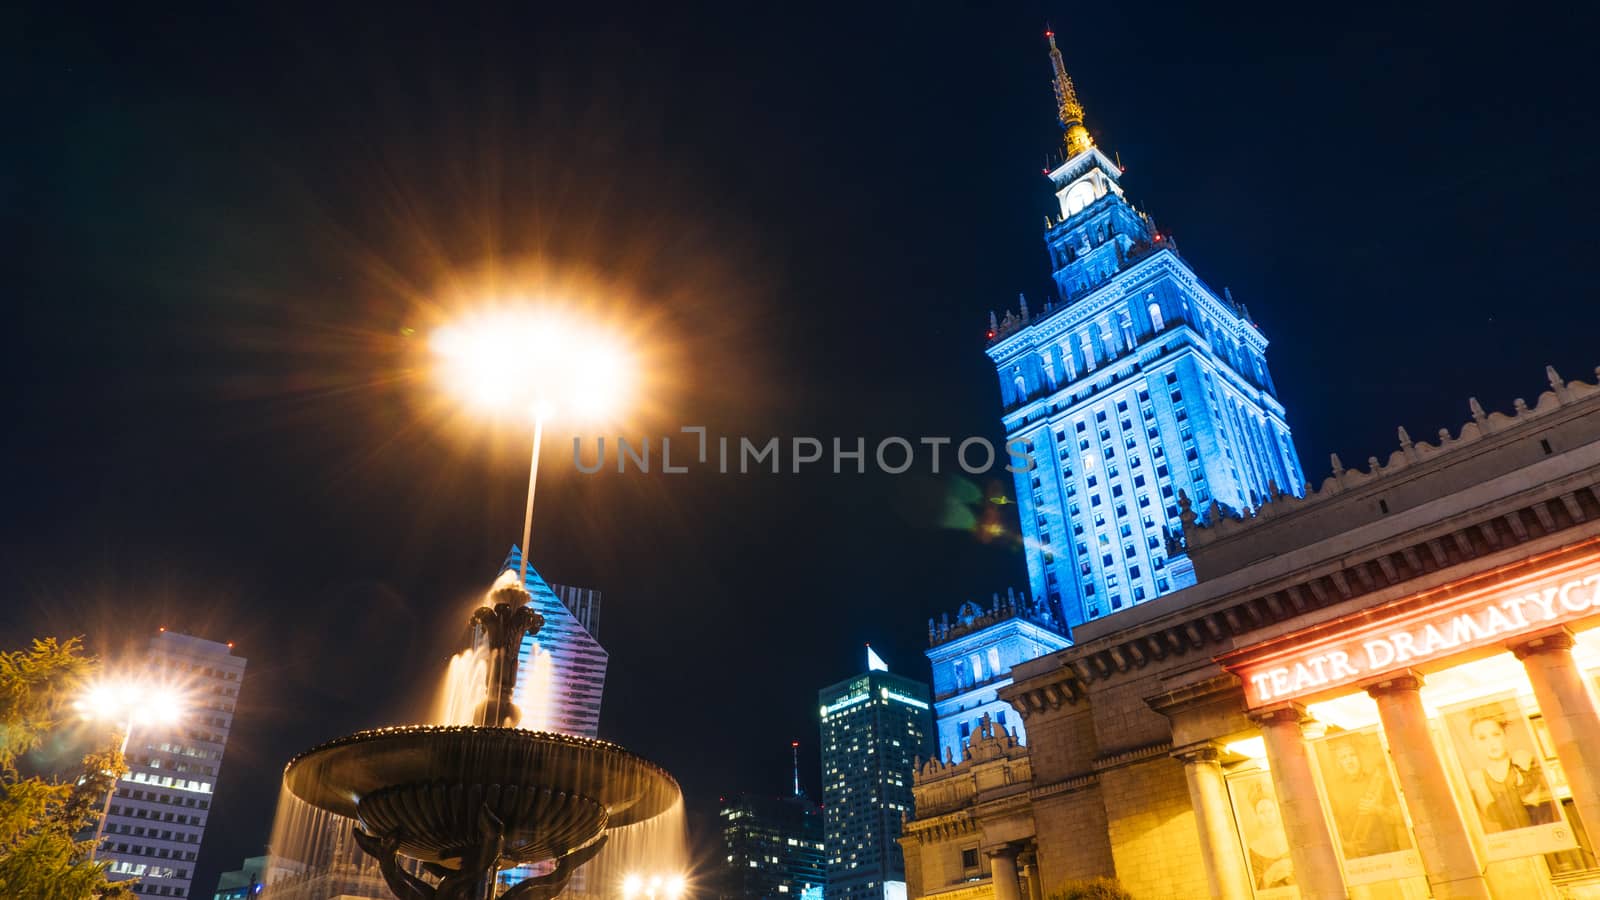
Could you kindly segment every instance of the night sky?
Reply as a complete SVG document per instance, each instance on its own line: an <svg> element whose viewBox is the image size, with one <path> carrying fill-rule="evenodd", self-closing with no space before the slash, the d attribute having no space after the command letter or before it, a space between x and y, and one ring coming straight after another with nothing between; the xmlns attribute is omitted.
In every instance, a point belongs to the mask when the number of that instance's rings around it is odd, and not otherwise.
<svg viewBox="0 0 1600 900"><path fill-rule="evenodd" d="M111 658L162 625L236 643L250 663L195 886L197 897L266 841L282 763L301 749L359 728L416 720L464 632L463 614L520 533L527 435L444 416L417 373L429 331L488 290L586 285L601 315L629 322L651 344L656 389L626 435L705 425L717 436L1000 436L998 386L982 350L986 313L1049 294L1041 223L1054 204L1041 170L1059 147L1043 28L1052 22L1100 146L1124 162L1128 195L1164 227L1215 291L1229 285L1273 342L1268 355L1307 472L1320 484L1335 450L1349 466L1393 451L1399 424L1420 440L1465 421L1469 394L1503 411L1544 387L1543 365L1591 381L1600 355L1591 212L1600 194L1590 64L1594 27L1570 10L1266 5L1256 7L1024 4L591 5L449 13L392 6L174 10L116 6L78 17L42 7L7 14L0 206L8 316L1 579L5 644L80 632ZM803 741L803 782L817 792L816 689L860 671L867 640L899 671L923 677L926 618L1026 582L1013 520L983 497L1011 493L1010 476L903 475L575 475L568 432L555 432L542 474L533 561L549 580L604 590L603 640L611 654L602 733L674 771L702 819L724 791L786 789L790 739Z"/></svg>

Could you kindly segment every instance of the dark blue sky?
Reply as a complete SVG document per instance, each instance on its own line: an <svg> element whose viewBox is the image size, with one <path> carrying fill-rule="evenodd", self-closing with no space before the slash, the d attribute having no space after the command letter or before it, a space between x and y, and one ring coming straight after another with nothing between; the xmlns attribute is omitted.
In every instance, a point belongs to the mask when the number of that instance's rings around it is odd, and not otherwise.
<svg viewBox="0 0 1600 900"><path fill-rule="evenodd" d="M107 652L162 623L234 642L252 661L196 888L265 841L280 765L299 749L354 729L411 719L441 671L464 599L487 582L520 528L523 448L513 436L467 436L426 415L403 371L437 312L444 273L537 257L556 270L596 269L616 287L615 303L672 352L675 381L655 425L706 424L722 435L998 435L998 393L981 346L987 312L1049 290L1040 227L1052 201L1040 170L1058 146L1042 27L1053 22L1100 146L1123 159L1129 195L1173 234L1201 277L1246 303L1273 343L1268 355L1308 473L1320 482L1335 450L1350 464L1393 450L1398 424L1420 439L1466 419L1468 394L1502 410L1543 387L1543 365L1589 380L1600 359L1590 217L1597 197L1590 13L1525 5L1480 16L1464 6L1072 5L1022 4L605 5L589 12L524 5L447 13L407 8L21 10L9 17L0 199L9 303L2 575L7 640L82 630ZM541 487L534 560L549 578L605 590L605 642L613 654L602 732L674 770L702 812L721 791L784 789L790 738L802 740L815 790L815 689L858 670L868 640L899 670L922 675L925 619L1024 578L1015 544L951 527L967 499L1011 486L943 477L633 476L579 481L554 460Z"/></svg>

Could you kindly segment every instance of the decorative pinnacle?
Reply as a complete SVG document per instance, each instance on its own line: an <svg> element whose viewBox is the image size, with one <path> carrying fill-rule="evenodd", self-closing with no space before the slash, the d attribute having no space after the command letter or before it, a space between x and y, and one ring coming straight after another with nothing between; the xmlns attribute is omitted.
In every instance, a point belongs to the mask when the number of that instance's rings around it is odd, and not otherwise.
<svg viewBox="0 0 1600 900"><path fill-rule="evenodd" d="M1077 96L1072 80L1066 71L1062 57L1056 45L1054 32L1047 29L1046 34L1050 49L1049 53L1054 71L1054 90L1058 106L1058 119L1064 131L1065 156L1069 159L1093 147L1095 143L1084 125L1084 109Z"/></svg>

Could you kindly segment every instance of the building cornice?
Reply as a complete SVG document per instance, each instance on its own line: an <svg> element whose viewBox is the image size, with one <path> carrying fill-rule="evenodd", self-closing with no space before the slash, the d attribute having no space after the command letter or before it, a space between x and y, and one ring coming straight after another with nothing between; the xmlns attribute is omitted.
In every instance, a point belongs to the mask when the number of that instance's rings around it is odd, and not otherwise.
<svg viewBox="0 0 1600 900"><path fill-rule="evenodd" d="M1215 658L1246 642L1253 644L1295 630L1291 622L1327 609L1333 618L1347 611L1373 609L1432 589L1435 585L1468 580L1491 568L1554 553L1586 551L1600 543L1600 466L1560 483L1530 490L1518 506L1508 509L1501 505L1489 517L1476 510L1433 530L1419 530L1411 540L1378 542L1334 560L1276 578L1260 580L1197 605L1174 608L1156 618L1092 638L1085 638L1076 646L1012 669L1015 682L1000 694L1026 717L1076 704L1087 695L1091 685L1155 665L1170 666L1180 660ZM1108 617L1093 624L1102 629L1116 624ZM1182 591L1165 599L1181 601Z"/></svg>

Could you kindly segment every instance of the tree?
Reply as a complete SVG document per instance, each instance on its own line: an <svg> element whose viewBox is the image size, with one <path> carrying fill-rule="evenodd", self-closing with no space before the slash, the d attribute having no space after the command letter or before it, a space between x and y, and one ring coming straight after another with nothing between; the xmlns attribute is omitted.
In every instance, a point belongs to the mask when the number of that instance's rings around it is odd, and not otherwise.
<svg viewBox="0 0 1600 900"><path fill-rule="evenodd" d="M17 759L40 745L46 734L55 729L96 668L96 661L84 653L80 639L74 638L60 644L54 639L36 640L29 650L0 652L0 896L36 898L40 900L86 900L90 898L133 898L129 882L108 883L105 862L89 860L94 841L79 838L97 824L103 798L126 769L121 754L113 746L87 754L79 777L67 783L19 775Z"/></svg>
<svg viewBox="0 0 1600 900"><path fill-rule="evenodd" d="M1066 882L1050 895L1049 900L1133 900L1132 895L1123 888L1116 880L1101 877L1087 880Z"/></svg>

